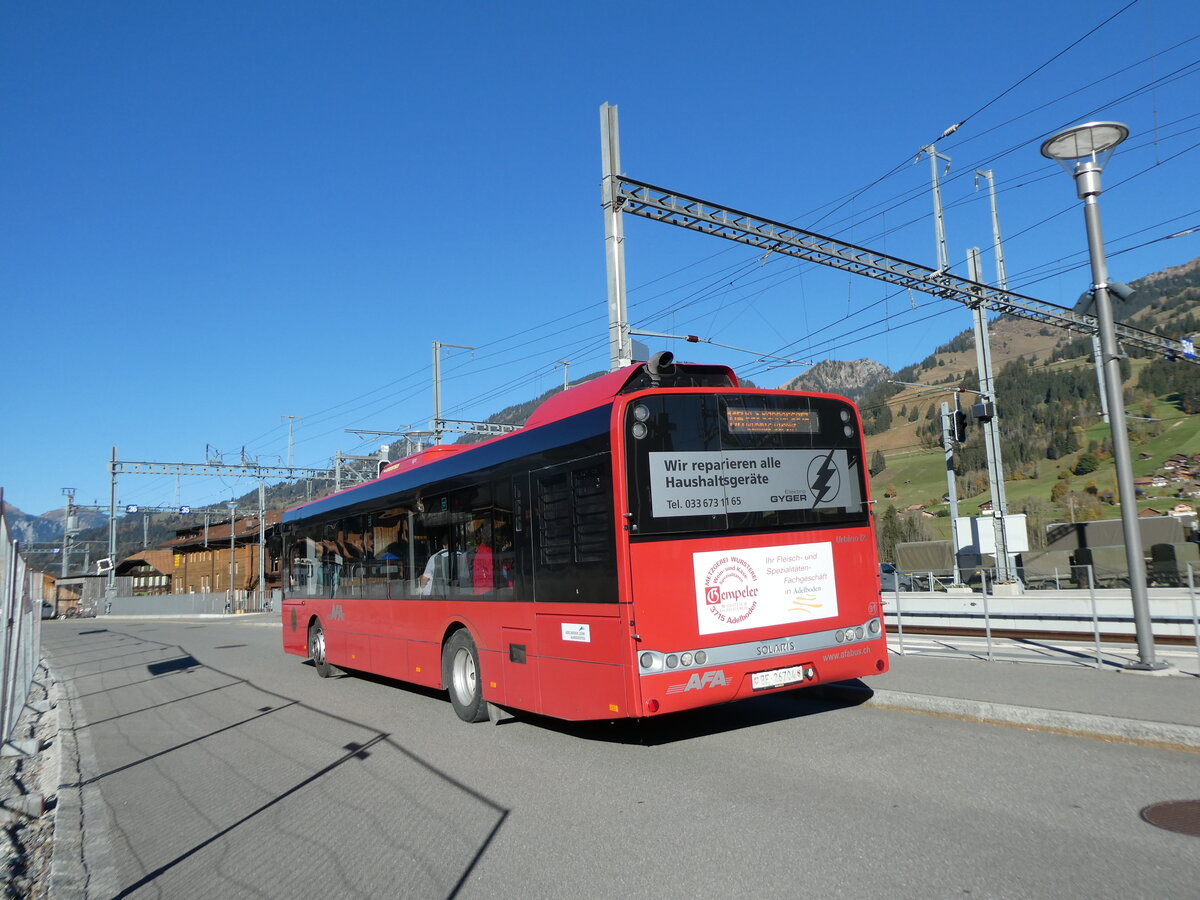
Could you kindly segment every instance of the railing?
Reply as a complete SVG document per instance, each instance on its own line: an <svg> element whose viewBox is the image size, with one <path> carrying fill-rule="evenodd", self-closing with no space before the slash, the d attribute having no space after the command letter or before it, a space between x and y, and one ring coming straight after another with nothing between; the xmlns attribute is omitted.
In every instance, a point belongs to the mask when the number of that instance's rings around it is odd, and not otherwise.
<svg viewBox="0 0 1200 900"><path fill-rule="evenodd" d="M134 596L115 596L105 599L98 612L102 615L214 615L261 612L280 609L276 591L270 592L260 601L257 592L238 590L231 593L227 591L174 594L150 594Z"/></svg>
<svg viewBox="0 0 1200 900"><path fill-rule="evenodd" d="M1080 640L1091 639L1096 669L1104 666L1102 642L1113 637L1134 639L1135 634L1127 579L1124 588L1102 586L1092 566L1073 566L1034 573L1018 570L1022 583L1014 586L995 584L995 569L976 569L961 572L957 585L950 571L905 572L884 576L889 588L882 591L886 624L894 630L892 644L901 655L906 652L905 629L925 628L982 631L988 660L994 660L993 631L1034 631L1070 634ZM1156 638L1186 639L1194 645L1200 668L1200 600L1196 584L1200 581L1200 563L1181 563L1181 586L1158 586L1149 588L1152 626ZM1043 586L1046 590L1028 590L1033 585Z"/></svg>
<svg viewBox="0 0 1200 900"><path fill-rule="evenodd" d="M29 570L19 552L19 544L12 540L5 517L0 513L0 602L2 606L4 627L2 673L0 680L0 739L6 756L14 745L13 732L28 698L34 675L40 661L42 598L40 574ZM17 752L25 752L18 745Z"/></svg>

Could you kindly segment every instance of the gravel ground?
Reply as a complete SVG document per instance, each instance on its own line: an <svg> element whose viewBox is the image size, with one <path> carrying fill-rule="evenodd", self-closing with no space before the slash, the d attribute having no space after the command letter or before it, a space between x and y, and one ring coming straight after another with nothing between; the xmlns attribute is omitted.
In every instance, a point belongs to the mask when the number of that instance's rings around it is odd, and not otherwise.
<svg viewBox="0 0 1200 900"><path fill-rule="evenodd" d="M12 736L13 741L37 739L40 751L30 756L0 757L1 799L5 808L0 811L0 851L3 861L3 882L0 886L0 900L16 898L48 898L49 891L54 831L54 809L58 783L57 763L58 717L55 709L38 713L36 704L50 699L50 679L44 667L38 669L26 706Z"/></svg>

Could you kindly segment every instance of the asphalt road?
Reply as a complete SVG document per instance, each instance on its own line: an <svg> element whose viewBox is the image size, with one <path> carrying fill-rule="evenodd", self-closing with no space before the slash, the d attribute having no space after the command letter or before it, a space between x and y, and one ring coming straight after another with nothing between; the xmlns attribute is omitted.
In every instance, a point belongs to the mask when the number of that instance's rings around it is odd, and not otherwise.
<svg viewBox="0 0 1200 900"><path fill-rule="evenodd" d="M1200 798L1200 757L1193 754L825 701L797 691L647 723L570 725L532 717L470 726L459 722L443 696L360 675L319 680L310 664L281 652L279 625L258 616L231 619L47 621L42 644L63 693L64 759L55 864L60 897L638 897L1168 897L1200 897L1200 839L1154 828L1137 815L1151 802Z"/></svg>

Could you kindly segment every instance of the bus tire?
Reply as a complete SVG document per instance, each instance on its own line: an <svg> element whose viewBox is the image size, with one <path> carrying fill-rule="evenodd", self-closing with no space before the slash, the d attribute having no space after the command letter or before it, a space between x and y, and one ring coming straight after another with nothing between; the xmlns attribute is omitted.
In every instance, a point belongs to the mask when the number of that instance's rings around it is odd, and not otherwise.
<svg viewBox="0 0 1200 900"><path fill-rule="evenodd" d="M308 630L308 640L307 649L319 677L326 678L333 674L334 668L328 662L324 628L319 619L314 619Z"/></svg>
<svg viewBox="0 0 1200 900"><path fill-rule="evenodd" d="M442 654L442 679L455 712L464 722L473 723L482 722L488 718L487 705L482 696L478 650L470 634L464 627L453 633L444 646Z"/></svg>

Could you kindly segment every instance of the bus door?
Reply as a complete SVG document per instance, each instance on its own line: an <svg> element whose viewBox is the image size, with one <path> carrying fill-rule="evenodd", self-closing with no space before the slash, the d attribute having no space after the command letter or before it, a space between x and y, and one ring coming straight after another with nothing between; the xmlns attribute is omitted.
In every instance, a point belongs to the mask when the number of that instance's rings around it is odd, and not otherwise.
<svg viewBox="0 0 1200 900"><path fill-rule="evenodd" d="M616 664L628 660L628 626L624 626L618 599L615 529L613 512L611 453L605 451L530 472L530 537L535 643L537 648L542 713L567 718L592 718L627 714L628 693L624 667Z"/></svg>

